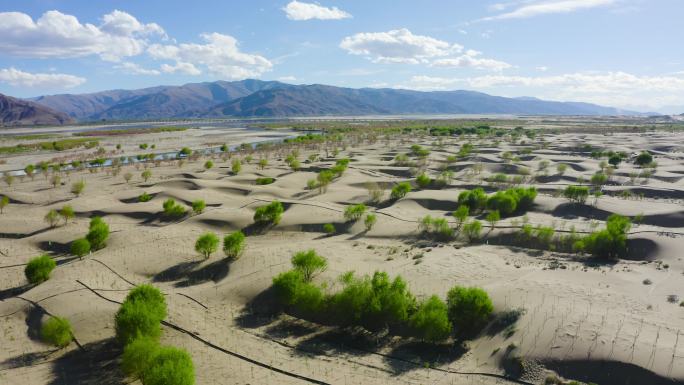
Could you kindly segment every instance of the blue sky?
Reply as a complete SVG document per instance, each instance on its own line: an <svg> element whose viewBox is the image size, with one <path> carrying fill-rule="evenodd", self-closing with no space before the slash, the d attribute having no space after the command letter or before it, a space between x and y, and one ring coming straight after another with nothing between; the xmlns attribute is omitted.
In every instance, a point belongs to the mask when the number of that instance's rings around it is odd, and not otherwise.
<svg viewBox="0 0 684 385"><path fill-rule="evenodd" d="M433 90L470 89L503 96L533 96L545 99L583 101L645 111L684 112L684 52L682 48L684 0L546 0L452 1L366 0L279 1L95 0L0 0L0 92L24 98L43 94L92 92L108 89L171 85L205 81L255 78L301 84L319 83L353 87L387 87Z"/></svg>

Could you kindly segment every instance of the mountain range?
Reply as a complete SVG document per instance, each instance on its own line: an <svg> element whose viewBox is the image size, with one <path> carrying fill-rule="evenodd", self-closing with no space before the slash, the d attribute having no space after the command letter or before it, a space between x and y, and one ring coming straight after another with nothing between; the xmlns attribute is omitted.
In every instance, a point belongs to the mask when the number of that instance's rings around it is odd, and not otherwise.
<svg viewBox="0 0 684 385"><path fill-rule="evenodd" d="M73 119L61 112L56 111L50 108L40 104L0 94L0 125L58 125L73 122Z"/></svg>
<svg viewBox="0 0 684 385"><path fill-rule="evenodd" d="M312 85L295 85L278 82L249 79L234 82L221 81L187 84L180 86L161 86L132 90L112 90L86 94L63 94L36 97L28 100L54 110L59 111L78 121L125 120L137 120L167 118L274 117L364 115L438 114L503 114L526 115L634 115L640 113L586 103L546 101L531 97L514 98L500 97L472 91L437 91L427 92L399 89L360 88L356 89L316 84Z"/></svg>

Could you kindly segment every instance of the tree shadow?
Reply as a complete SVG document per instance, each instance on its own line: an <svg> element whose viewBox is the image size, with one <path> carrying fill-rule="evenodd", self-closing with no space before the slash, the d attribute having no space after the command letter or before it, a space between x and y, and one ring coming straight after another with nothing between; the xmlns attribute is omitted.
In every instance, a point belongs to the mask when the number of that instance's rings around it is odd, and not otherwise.
<svg viewBox="0 0 684 385"><path fill-rule="evenodd" d="M463 344L433 344L417 341L410 341L396 346L385 357L385 362L392 368L396 375L401 375L410 371L421 368L439 366L449 364L461 358L468 350Z"/></svg>
<svg viewBox="0 0 684 385"><path fill-rule="evenodd" d="M229 274L230 268L230 258L224 258L200 267L204 261L195 261L183 262L166 269L153 277L153 281L158 282L167 282L178 281L173 286L180 287L187 287L196 285L211 281L216 283L222 280Z"/></svg>
<svg viewBox="0 0 684 385"><path fill-rule="evenodd" d="M0 291L0 301L20 295L28 291L37 285L35 284L26 284L12 288L1 290Z"/></svg>
<svg viewBox="0 0 684 385"><path fill-rule="evenodd" d="M41 336L42 319L47 313L40 307L31 305L26 317L25 322L27 329L27 335L31 340L36 341L42 341Z"/></svg>
<svg viewBox="0 0 684 385"><path fill-rule="evenodd" d="M240 327L253 329L272 324L277 319L278 314L282 311L282 307L276 297L273 287L272 286L258 294L247 303L244 307L241 314L236 318L236 322Z"/></svg>
<svg viewBox="0 0 684 385"><path fill-rule="evenodd" d="M49 385L69 385L73 384L86 385L120 385L126 383L126 379L120 367L119 360L122 350L119 344L113 339L108 339L87 344L83 346L85 352L79 349L75 349L65 354L53 362L52 371L54 378L49 383Z"/></svg>
<svg viewBox="0 0 684 385"><path fill-rule="evenodd" d="M30 366L37 364L48 359L50 355L58 351L60 349L53 349L53 350L37 352L26 353L13 357L11 357L0 363L0 370L6 370Z"/></svg>
<svg viewBox="0 0 684 385"><path fill-rule="evenodd" d="M331 356L337 356L341 354L353 354L359 356L365 356L371 354L387 343L388 340L375 338L373 334L359 328L335 328L324 332L316 334L299 342L296 346L295 354L306 356L326 355Z"/></svg>

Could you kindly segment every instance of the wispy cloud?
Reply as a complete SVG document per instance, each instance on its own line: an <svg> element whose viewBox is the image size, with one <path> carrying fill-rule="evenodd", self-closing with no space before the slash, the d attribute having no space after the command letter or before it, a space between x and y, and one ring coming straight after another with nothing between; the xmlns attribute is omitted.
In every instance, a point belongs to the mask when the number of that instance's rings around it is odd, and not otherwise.
<svg viewBox="0 0 684 385"><path fill-rule="evenodd" d="M67 74L51 73L31 73L22 71L12 67L0 70L0 82L6 83L16 87L47 88L52 89L73 88L86 82L85 78Z"/></svg>
<svg viewBox="0 0 684 385"><path fill-rule="evenodd" d="M507 12L501 13L497 15L483 18L478 21L488 21L527 18L547 14L571 13L576 11L606 6L615 4L618 0L549 0L547 1L525 2L516 4L515 8ZM502 4L495 4L491 9L498 11L503 11L511 7L513 3Z"/></svg>

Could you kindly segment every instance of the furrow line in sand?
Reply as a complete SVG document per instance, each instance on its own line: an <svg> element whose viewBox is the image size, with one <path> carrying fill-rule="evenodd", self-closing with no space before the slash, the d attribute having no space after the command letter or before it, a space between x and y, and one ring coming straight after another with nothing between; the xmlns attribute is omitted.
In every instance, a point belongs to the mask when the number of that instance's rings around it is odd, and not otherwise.
<svg viewBox="0 0 684 385"><path fill-rule="evenodd" d="M29 303L33 306L37 308L46 314L52 317L54 317L55 316L42 306L36 302L22 297L20 296L16 296L14 297L25 301ZM74 341L78 347L81 351L86 351L79 341L78 340L72 331L71 335L72 335Z"/></svg>
<svg viewBox="0 0 684 385"><path fill-rule="evenodd" d="M198 336L195 333L167 321L160 322L165 326L187 335L205 345L229 355L258 366L284 375L305 381L311 383L322 385L330 385L328 383L281 369L245 356L235 352L228 350ZM120 302L107 298L85 284L79 280L75 280L80 284L97 296L111 303L120 304L122 303Z"/></svg>

